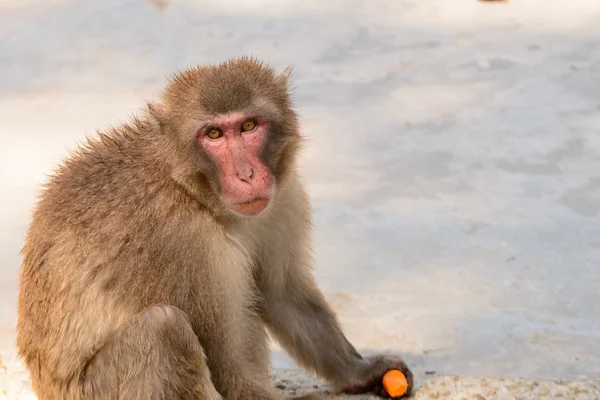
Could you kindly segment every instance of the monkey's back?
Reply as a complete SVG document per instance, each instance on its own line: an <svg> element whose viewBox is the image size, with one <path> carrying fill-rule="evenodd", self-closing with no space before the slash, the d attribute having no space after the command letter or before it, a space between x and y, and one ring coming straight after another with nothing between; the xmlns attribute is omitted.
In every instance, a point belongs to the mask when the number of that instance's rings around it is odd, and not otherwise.
<svg viewBox="0 0 600 400"><path fill-rule="evenodd" d="M48 390L51 382L60 382L66 386L84 368L86 363L116 329L147 305L168 301L174 305L186 303L190 294L185 285L194 283L196 279L186 265L192 264L192 260L181 260L185 243L184 236L192 229L189 211L193 206L182 192L170 183L163 166L149 156L148 148L153 146L153 133L141 121L106 134L82 147L61 165L44 189L33 216L22 253L23 257L18 305L17 346L31 373L34 386Z"/></svg>

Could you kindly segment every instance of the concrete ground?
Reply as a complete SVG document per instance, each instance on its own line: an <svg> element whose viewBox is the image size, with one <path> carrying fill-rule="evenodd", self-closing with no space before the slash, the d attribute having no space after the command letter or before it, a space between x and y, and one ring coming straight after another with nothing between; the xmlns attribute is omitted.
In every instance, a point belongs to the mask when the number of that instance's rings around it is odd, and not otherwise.
<svg viewBox="0 0 600 400"><path fill-rule="evenodd" d="M465 384L494 386L497 395L471 392L466 398L519 398L513 378L533 389L527 396L543 398L535 389L559 390L568 398L599 398L600 350L600 1L596 0L515 0L503 2L479 2L475 0L221 0L217 1L67 0L0 0L0 247L0 383L10 398L27 386L27 378L14 356L15 304L20 251L38 186L62 156L98 127L119 123L156 96L169 72L195 63L214 62L242 54L256 55L279 69L294 65L295 98L308 140L301 165L314 203L316 277L338 313L350 340L365 354L386 351L402 354L425 385L418 397L432 389L456 399ZM279 370L296 365L273 343L274 378L298 373Z"/></svg>

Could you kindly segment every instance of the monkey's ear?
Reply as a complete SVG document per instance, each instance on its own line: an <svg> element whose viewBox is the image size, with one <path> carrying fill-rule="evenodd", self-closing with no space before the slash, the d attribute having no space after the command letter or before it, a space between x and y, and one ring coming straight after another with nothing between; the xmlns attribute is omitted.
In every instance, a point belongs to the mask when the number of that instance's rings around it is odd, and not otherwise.
<svg viewBox="0 0 600 400"><path fill-rule="evenodd" d="M147 110L151 120L156 124L158 128L162 130L162 129L167 118L167 109L165 105L161 103L147 103Z"/></svg>
<svg viewBox="0 0 600 400"><path fill-rule="evenodd" d="M161 103L147 103L147 108L149 113L153 116L158 119L163 119L166 117L167 111L165 106Z"/></svg>
<svg viewBox="0 0 600 400"><path fill-rule="evenodd" d="M278 82L282 85L287 89L290 87L292 75L292 66L288 66L282 71L277 75L276 80Z"/></svg>

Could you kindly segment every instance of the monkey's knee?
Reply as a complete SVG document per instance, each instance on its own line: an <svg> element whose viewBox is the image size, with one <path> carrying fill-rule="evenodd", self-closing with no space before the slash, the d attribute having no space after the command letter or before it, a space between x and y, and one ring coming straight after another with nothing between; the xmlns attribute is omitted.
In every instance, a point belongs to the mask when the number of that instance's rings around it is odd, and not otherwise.
<svg viewBox="0 0 600 400"><path fill-rule="evenodd" d="M191 328L189 320L186 314L181 310L173 306L165 305L155 305L144 310L141 314L139 322L143 327L152 331L166 331L183 328L184 332Z"/></svg>
<svg viewBox="0 0 600 400"><path fill-rule="evenodd" d="M180 399L220 399L211 381L203 350L194 332L187 316L184 312L175 307L162 305L157 305L149 308L134 317L130 324L124 328L93 357L85 371L84 398L115 398Z"/></svg>
<svg viewBox="0 0 600 400"><path fill-rule="evenodd" d="M171 356L183 357L190 362L197 364L201 364L203 369L205 366L205 354L193 330L187 314L178 308L167 305L155 305L142 312L140 330L149 334L163 349L168 350Z"/></svg>

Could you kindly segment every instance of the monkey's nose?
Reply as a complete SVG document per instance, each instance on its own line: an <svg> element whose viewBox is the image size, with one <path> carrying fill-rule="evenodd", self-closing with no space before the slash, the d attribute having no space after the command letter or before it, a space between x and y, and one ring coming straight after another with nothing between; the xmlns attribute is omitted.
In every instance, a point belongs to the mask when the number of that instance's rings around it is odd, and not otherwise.
<svg viewBox="0 0 600 400"><path fill-rule="evenodd" d="M253 168L249 168L248 170L244 171L237 171L236 175L240 180L247 183L251 183L254 178L254 172Z"/></svg>

